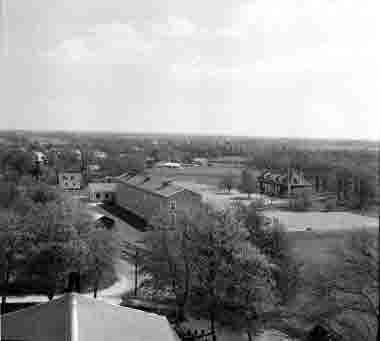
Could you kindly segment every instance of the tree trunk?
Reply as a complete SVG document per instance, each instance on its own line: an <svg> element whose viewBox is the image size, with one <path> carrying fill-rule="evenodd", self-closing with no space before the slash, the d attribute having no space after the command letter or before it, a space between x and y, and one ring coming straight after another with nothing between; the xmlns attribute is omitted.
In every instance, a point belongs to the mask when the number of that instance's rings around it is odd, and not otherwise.
<svg viewBox="0 0 380 341"><path fill-rule="evenodd" d="M9 283L10 274L8 270L7 270L5 274L4 285L4 290L1 301L1 314L5 314L6 312L6 301L8 293L8 289Z"/></svg>
<svg viewBox="0 0 380 341"><path fill-rule="evenodd" d="M247 333L248 341L253 341L252 335L250 330L247 330L246 333Z"/></svg>
<svg viewBox="0 0 380 341"><path fill-rule="evenodd" d="M99 275L95 277L93 289L93 298L97 298L99 287Z"/></svg>
<svg viewBox="0 0 380 341"><path fill-rule="evenodd" d="M139 254L138 256L138 251L136 248L135 257L134 275L134 296L137 297L138 293L138 260Z"/></svg>
<svg viewBox="0 0 380 341"><path fill-rule="evenodd" d="M215 324L215 320L214 311L211 311L210 314L211 333L212 337L212 341L217 341L216 331Z"/></svg>
<svg viewBox="0 0 380 341"><path fill-rule="evenodd" d="M4 315L6 312L6 300L7 296L5 292L2 296L1 303L1 315Z"/></svg>

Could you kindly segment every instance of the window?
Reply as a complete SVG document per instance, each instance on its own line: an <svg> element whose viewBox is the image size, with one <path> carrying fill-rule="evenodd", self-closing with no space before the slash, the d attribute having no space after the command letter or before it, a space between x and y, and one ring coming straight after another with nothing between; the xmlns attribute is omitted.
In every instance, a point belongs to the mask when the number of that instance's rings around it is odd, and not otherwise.
<svg viewBox="0 0 380 341"><path fill-rule="evenodd" d="M174 213L172 214L171 215L171 221L172 225L175 225L176 223L176 214Z"/></svg>
<svg viewBox="0 0 380 341"><path fill-rule="evenodd" d="M95 195L96 199L100 199L100 193L96 193Z"/></svg>
<svg viewBox="0 0 380 341"><path fill-rule="evenodd" d="M70 176L70 180L74 180L74 176L72 176L74 175Z"/></svg>
<svg viewBox="0 0 380 341"><path fill-rule="evenodd" d="M176 202L175 200L171 200L170 202L169 200L169 210L173 211L176 210Z"/></svg>
<svg viewBox="0 0 380 341"><path fill-rule="evenodd" d="M109 199L109 193L105 193L105 198L108 199Z"/></svg>

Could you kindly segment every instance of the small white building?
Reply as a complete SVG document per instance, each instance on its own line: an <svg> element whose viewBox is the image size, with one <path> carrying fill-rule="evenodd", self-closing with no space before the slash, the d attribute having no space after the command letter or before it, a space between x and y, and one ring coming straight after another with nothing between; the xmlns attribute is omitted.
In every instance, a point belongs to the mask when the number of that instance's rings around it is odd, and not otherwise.
<svg viewBox="0 0 380 341"><path fill-rule="evenodd" d="M93 153L94 157L98 159L105 159L109 156L108 155L106 152L98 150L95 150Z"/></svg>
<svg viewBox="0 0 380 341"><path fill-rule="evenodd" d="M83 177L82 173L78 171L65 171L67 172L62 172L58 174L59 186L64 190L79 190L82 188L84 180Z"/></svg>
<svg viewBox="0 0 380 341"><path fill-rule="evenodd" d="M39 151L33 151L33 155L34 159L35 162L41 164L46 164L48 163L48 159L46 155L43 153Z"/></svg>
<svg viewBox="0 0 380 341"><path fill-rule="evenodd" d="M177 169L181 169L183 168L181 164L176 162L160 162L156 164L156 167L161 168L166 168Z"/></svg>
<svg viewBox="0 0 380 341"><path fill-rule="evenodd" d="M89 183L88 187L89 193L89 200L93 202L113 202L114 200L117 187L117 183Z"/></svg>
<svg viewBox="0 0 380 341"><path fill-rule="evenodd" d="M193 161L194 164L201 166L207 166L208 164L208 159L206 158L194 158Z"/></svg>
<svg viewBox="0 0 380 341"><path fill-rule="evenodd" d="M92 172L96 172L100 170L101 168L102 167L98 164L90 164L88 167L88 169Z"/></svg>

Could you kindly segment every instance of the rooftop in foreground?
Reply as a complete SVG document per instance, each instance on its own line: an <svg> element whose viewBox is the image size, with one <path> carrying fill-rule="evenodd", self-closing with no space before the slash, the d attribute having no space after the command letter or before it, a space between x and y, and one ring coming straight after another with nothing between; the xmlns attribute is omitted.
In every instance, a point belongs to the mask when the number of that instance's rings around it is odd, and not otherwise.
<svg viewBox="0 0 380 341"><path fill-rule="evenodd" d="M11 313L2 316L1 331L2 339L23 340L54 341L102 341L106 340L119 341L179 341L178 337L171 327L167 319L163 316L134 309L114 305L78 294L70 293L52 301L27 308Z"/></svg>

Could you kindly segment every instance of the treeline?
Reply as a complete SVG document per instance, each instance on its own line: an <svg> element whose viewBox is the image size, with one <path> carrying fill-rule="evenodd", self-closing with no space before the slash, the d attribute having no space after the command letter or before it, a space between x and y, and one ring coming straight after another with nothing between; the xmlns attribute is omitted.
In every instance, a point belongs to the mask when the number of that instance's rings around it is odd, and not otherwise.
<svg viewBox="0 0 380 341"><path fill-rule="evenodd" d="M365 150L322 150L310 151L277 147L257 149L252 156L249 165L260 170L267 169L280 172L286 172L289 167L302 170L307 178L314 183L317 179L320 188L324 191L337 193L353 208L361 208L373 204L376 197L376 176L378 168L378 162L376 152Z"/></svg>
<svg viewBox="0 0 380 341"><path fill-rule="evenodd" d="M354 341L374 340L376 335L376 322L378 318L378 243L376 234L366 230L355 231L342 236L342 242L330 250L330 262L317 266L303 263L294 252L291 238L278 223L268 226L264 225L263 217L254 205L247 207L239 206L223 211L216 211L207 206L196 215L190 216L184 214L178 215L175 221L164 215L155 216L151 224L156 228L147 235L137 261L144 280L139 290L140 297L163 303L172 303L176 308L175 323L178 331L183 330L183 323L192 318L209 320L210 329L203 331L214 341L218 340L218 328L227 328L246 335L252 341L256 335L267 329L277 329L296 339L325 341L329 340ZM323 337L315 331L322 330Z"/></svg>
<svg viewBox="0 0 380 341"><path fill-rule="evenodd" d="M23 178L19 183L0 181L0 188L0 291L2 299L2 311L5 311L6 297L12 294L40 294L47 295L50 300L55 294L62 293L67 287L69 274L74 273L80 274L82 290L93 290L95 297L99 287L115 278L113 268L114 260L120 251L117 237L114 232L95 225L93 220L79 204L61 195L48 185Z"/></svg>
<svg viewBox="0 0 380 341"><path fill-rule="evenodd" d="M216 340L217 323L246 333L249 339L269 321L282 318L283 310L296 294L298 283L300 266L294 256L285 232L280 225L267 230L263 225L262 218L253 207L248 208L241 206L224 211L216 211L207 206L194 216L182 214L177 215L176 221L164 215L159 215L153 219L152 224L155 228L145 239L145 250L139 258L140 271L146 275L142 290L149 296L174 300L177 311L177 323L192 315L210 320L210 332L212 339Z"/></svg>

